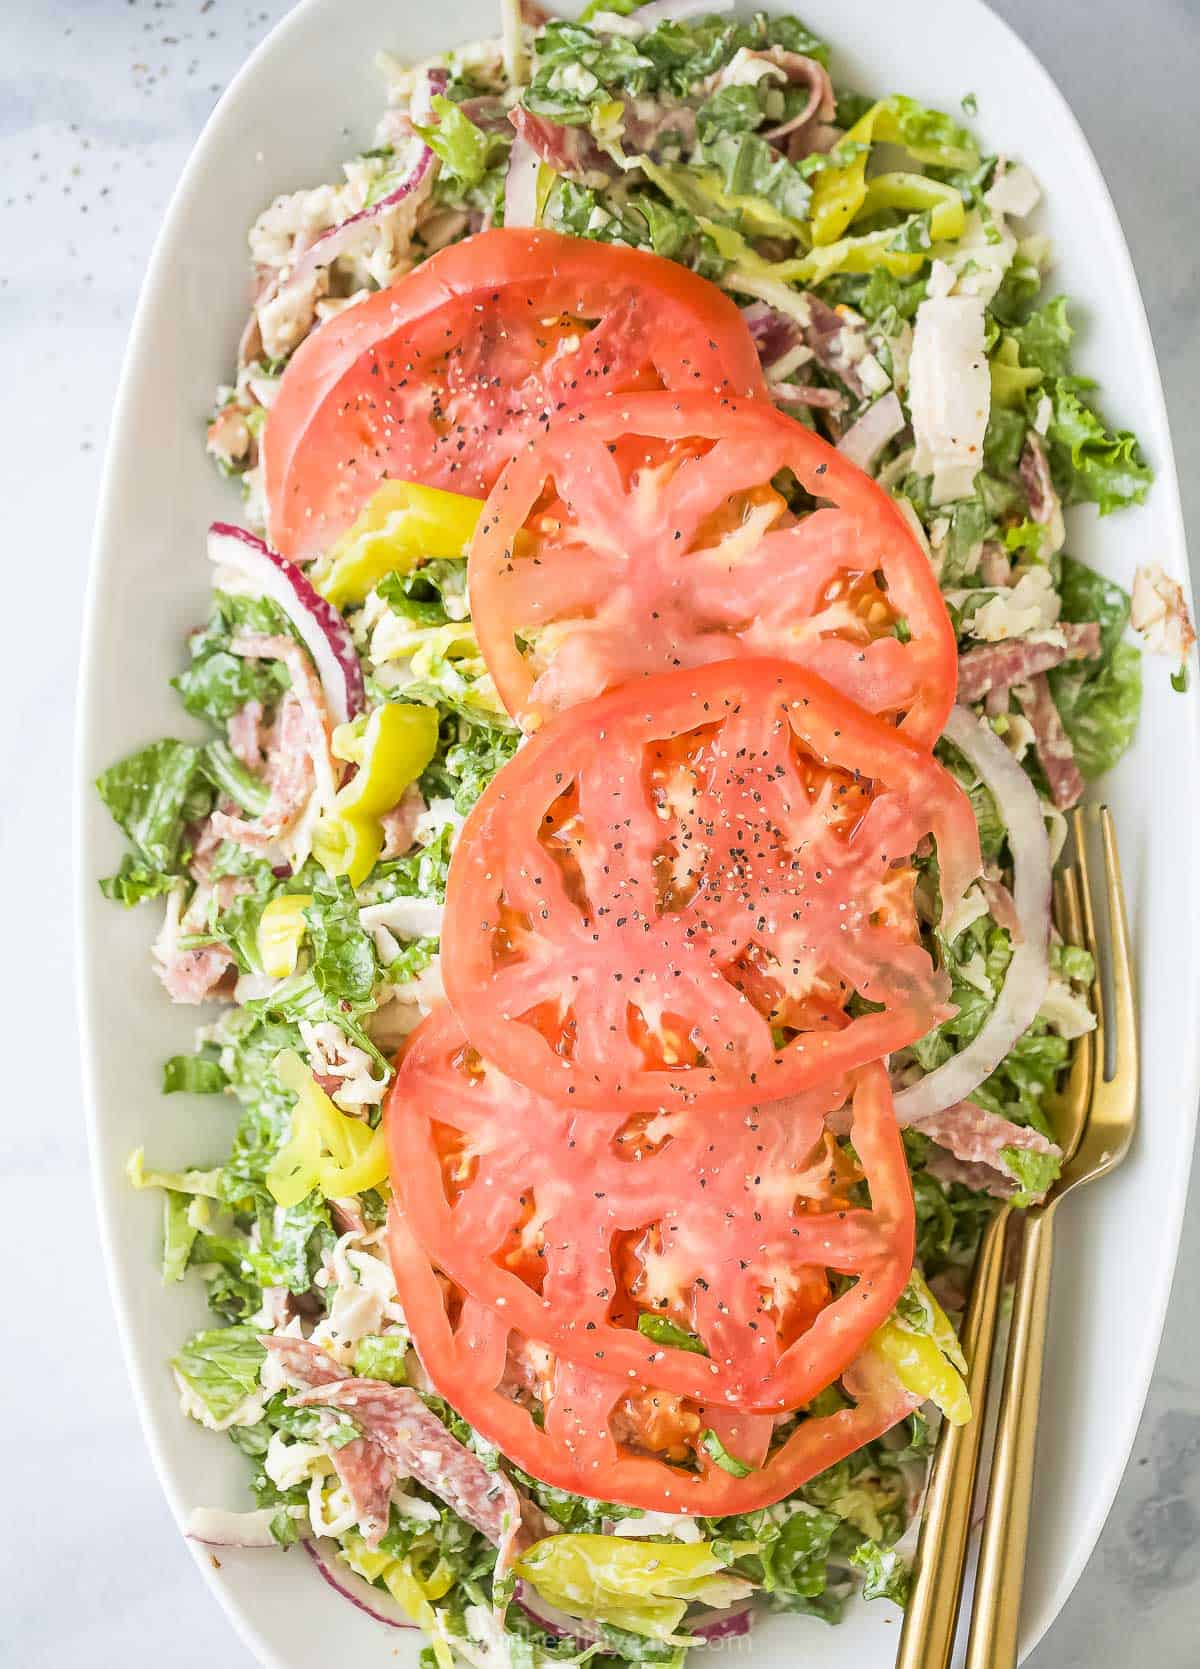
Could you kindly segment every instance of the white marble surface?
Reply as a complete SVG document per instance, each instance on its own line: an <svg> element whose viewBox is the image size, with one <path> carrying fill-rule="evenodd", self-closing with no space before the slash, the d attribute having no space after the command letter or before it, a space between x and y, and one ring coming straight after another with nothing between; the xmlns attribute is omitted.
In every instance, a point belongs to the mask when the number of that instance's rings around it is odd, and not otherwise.
<svg viewBox="0 0 1200 1669"><path fill-rule="evenodd" d="M5 1500L0 1517L0 1662L12 1669L91 1669L96 1666L251 1669L251 1659L204 1590L170 1520L141 1440L111 1322L88 1187L73 1025L69 778L78 636L92 517L113 390L146 256L177 173L219 90L288 3L284 0L3 0L5 52L0 64L0 450L11 645L0 661L3 700L0 874L6 877L0 1010L8 1019L5 1114L0 1126L0 1215L7 1254L5 1367L0 1377L0 1451ZM1200 554L1200 241L1195 224L1196 88L1200 83L1200 0L995 1L1060 80L1099 155L1132 246L1163 368L1194 551ZM1035 1669L1089 1669L1100 1661L1188 1669L1197 1663L1200 1592L1200 1186L1193 1182L1192 1210L1161 1356L1128 1474L1103 1538L1073 1598L1033 1660ZM403 41L403 1L380 6L381 36Z"/></svg>

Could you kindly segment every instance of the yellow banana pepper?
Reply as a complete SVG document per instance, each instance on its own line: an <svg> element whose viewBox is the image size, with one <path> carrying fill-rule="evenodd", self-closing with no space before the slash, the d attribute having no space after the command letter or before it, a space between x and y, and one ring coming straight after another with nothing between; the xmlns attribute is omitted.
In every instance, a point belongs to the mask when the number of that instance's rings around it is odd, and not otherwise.
<svg viewBox="0 0 1200 1669"><path fill-rule="evenodd" d="M971 1404L962 1375L967 1368L955 1330L918 1271L911 1272L907 1297L918 1302L925 1315L920 1329L896 1311L873 1336L870 1344L890 1365L903 1385L914 1394L933 1401L952 1425L963 1425L971 1419Z"/></svg>
<svg viewBox="0 0 1200 1669"><path fill-rule="evenodd" d="M440 1669L452 1669L453 1660L442 1626L430 1601L443 1596L453 1582L452 1572L442 1577L444 1561L440 1561L430 1580L419 1577L412 1558L399 1558L377 1550L371 1550L356 1530L342 1536L342 1554L352 1571L372 1582L380 1581L412 1622L428 1634Z"/></svg>
<svg viewBox="0 0 1200 1669"><path fill-rule="evenodd" d="M595 1619L646 1636L663 1639L671 1636L691 1602L725 1606L749 1591L746 1582L724 1570L729 1558L757 1550L758 1543L734 1543L727 1559L716 1556L709 1544L672 1545L599 1534L562 1534L549 1536L526 1550L514 1568L550 1603L570 1615Z"/></svg>
<svg viewBox="0 0 1200 1669"><path fill-rule="evenodd" d="M1043 379L1043 372L1035 367L1022 367L1020 363L1019 346L1013 337L1004 335L998 344L989 363L992 401L995 405L1011 408L1022 408L1028 390L1039 385Z"/></svg>
<svg viewBox="0 0 1200 1669"><path fill-rule="evenodd" d="M266 1185L278 1204L286 1208L296 1204L317 1187L328 1198L348 1197L378 1186L388 1175L388 1159L383 1127L373 1130L363 1121L343 1114L316 1082L311 1072L294 1052L283 1050L276 1056L271 1069L281 1085L296 1095L289 1140L276 1154L267 1172Z"/></svg>
<svg viewBox="0 0 1200 1669"><path fill-rule="evenodd" d="M866 172L870 146L885 105L876 103L845 134L842 144L856 144L865 147L842 168L824 168L814 179L809 215L812 244L819 247L837 243L861 210L866 193Z"/></svg>
<svg viewBox="0 0 1200 1669"><path fill-rule="evenodd" d="M484 504L480 499L414 483L390 481L378 489L354 523L343 533L313 577L317 589L339 610L364 601L377 582L390 573L410 571L423 557L454 558L465 556Z"/></svg>
<svg viewBox="0 0 1200 1669"><path fill-rule="evenodd" d="M962 235L965 224L965 206L961 195L954 187L920 174L899 171L875 176L867 184L859 214L861 218L889 209L913 213L930 212L930 236L936 240L954 240Z"/></svg>
<svg viewBox="0 0 1200 1669"><path fill-rule="evenodd" d="M335 729L331 743L334 755L359 767L353 779L337 793L332 810L323 817L314 832L313 853L329 875L347 875L353 887L361 884L370 873L383 846L382 816L396 805L407 787L418 778L437 750L438 716L436 709L415 704L388 703L376 709L363 726L359 720Z"/></svg>
<svg viewBox="0 0 1200 1669"><path fill-rule="evenodd" d="M307 894L284 894L270 901L261 913L256 937L257 949L265 973L272 979L285 979L295 972L300 946L306 930L304 911L312 902L312 896Z"/></svg>

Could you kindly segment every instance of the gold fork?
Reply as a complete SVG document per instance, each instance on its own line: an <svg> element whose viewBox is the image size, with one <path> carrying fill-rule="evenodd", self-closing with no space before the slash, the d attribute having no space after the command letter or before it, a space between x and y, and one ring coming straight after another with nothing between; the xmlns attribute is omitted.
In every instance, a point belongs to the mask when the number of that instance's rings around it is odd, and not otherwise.
<svg viewBox="0 0 1200 1669"><path fill-rule="evenodd" d="M1094 1065L1091 1097L1082 1134L1045 1203L1029 1212L1016 1278L1012 1317L965 1669L1013 1669L1017 1662L1018 1630L1032 1494L1042 1367L1048 1319L1054 1218L1057 1207L1075 1189L1109 1173L1127 1154L1136 1129L1138 1076L1137 1016L1124 896L1111 814L1104 806L1099 810L1109 922L1111 1008L1105 996L1090 885L1083 813L1075 813L1076 862L1081 885L1085 945L1097 960L1092 995L1097 1024L1091 1036ZM1111 1040L1113 1068L1111 1078L1105 1069Z"/></svg>
<svg viewBox="0 0 1200 1669"><path fill-rule="evenodd" d="M931 1471L914 1568L913 1584L897 1657L897 1669L946 1669L953 1651L970 1530L970 1515L978 1467L1001 1294L1004 1245L1011 1209L1006 1203L994 1213L982 1240L962 1336L963 1351L968 1364L967 1385L975 1417L964 1427L943 1426ZM1104 1072L1103 1014L1097 980L1092 993L1098 1028L1077 1041L1067 1082L1054 1107L1055 1127L1067 1166L1077 1157L1087 1120L1094 1080ZM1106 809L1102 813L1118 992L1118 1043L1135 1085L1129 1104L1136 1104L1136 1053L1127 934L1111 820ZM1060 872L1056 885L1056 917L1066 940L1096 950L1088 875L1083 812L1075 812L1073 820L1077 863ZM1037 1406L1032 1407L1027 1427L1031 1466ZM1049 1229L1039 1241L1045 1260L1044 1280L1048 1290ZM1083 1176L1068 1181L1066 1172L1055 1193L1058 1197ZM1035 1372L1040 1374L1040 1340ZM1029 1254L1030 1267L1040 1261Z"/></svg>

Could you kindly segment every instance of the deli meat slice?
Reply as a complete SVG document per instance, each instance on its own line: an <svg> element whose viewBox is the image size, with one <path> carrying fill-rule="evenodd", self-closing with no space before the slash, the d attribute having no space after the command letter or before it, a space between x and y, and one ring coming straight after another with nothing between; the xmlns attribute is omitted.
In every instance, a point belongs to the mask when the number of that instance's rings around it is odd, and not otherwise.
<svg viewBox="0 0 1200 1669"><path fill-rule="evenodd" d="M958 698L961 703L974 703L994 690L1006 690L1012 685L1029 679L1065 661L1097 658L1100 653L1100 628L1096 622L1063 624L1056 629L1065 640L1061 644L1010 640L969 649L959 657Z"/></svg>
<svg viewBox="0 0 1200 1669"><path fill-rule="evenodd" d="M1085 784L1075 760L1072 743L1064 728L1045 674L1041 672L1018 689L1018 699L1033 730L1037 755L1047 778L1054 804L1062 811L1074 806L1082 796Z"/></svg>
<svg viewBox="0 0 1200 1669"><path fill-rule="evenodd" d="M911 1121L909 1125L947 1152L930 1158L928 1169L943 1181L961 1181L970 1187L1002 1197L1015 1191L1018 1183L1005 1164L1001 1150L1010 1147L1061 1157L1061 1149L1037 1130L1017 1124L983 1108L969 1099Z"/></svg>
<svg viewBox="0 0 1200 1669"><path fill-rule="evenodd" d="M398 1471L408 1475L441 1498L458 1515L488 1538L500 1550L500 1569L506 1568L529 1540L521 1497L501 1471L489 1471L477 1457L456 1440L412 1388L361 1378L355 1378L313 1387L291 1400L295 1406L322 1406L339 1409L355 1420L367 1438L384 1450Z"/></svg>
<svg viewBox="0 0 1200 1669"><path fill-rule="evenodd" d="M293 1387L306 1390L348 1377L348 1370L335 1361L329 1353L309 1340L296 1335L282 1334L267 1334L260 1336L260 1341L277 1365L283 1378Z"/></svg>
<svg viewBox="0 0 1200 1669"><path fill-rule="evenodd" d="M948 1151L940 1149L930 1155L926 1167L928 1173L947 1185L958 1183L977 1193L985 1193L994 1198L1008 1199L1017 1191L1018 1186L1015 1178L1008 1179L989 1165L978 1162L972 1163L961 1160Z"/></svg>
<svg viewBox="0 0 1200 1669"><path fill-rule="evenodd" d="M391 1492L398 1473L393 1459L381 1444L364 1435L330 1451L330 1458L354 1508L363 1537L369 1547L376 1547L389 1526ZM293 1386L308 1390L337 1383L349 1377L348 1371L334 1360L326 1350L301 1337L288 1335L263 1335L261 1341L283 1376Z"/></svg>
<svg viewBox="0 0 1200 1669"><path fill-rule="evenodd" d="M516 106L510 113L509 118L518 135L530 145L541 161L582 184L594 186L608 184L612 171L611 163L585 127L561 124L535 114L521 106Z"/></svg>
<svg viewBox="0 0 1200 1669"><path fill-rule="evenodd" d="M331 1456L336 1472L352 1503L366 1544L371 1548L376 1548L389 1526L391 1492L398 1476L393 1459L381 1445L362 1436L333 1451Z"/></svg>

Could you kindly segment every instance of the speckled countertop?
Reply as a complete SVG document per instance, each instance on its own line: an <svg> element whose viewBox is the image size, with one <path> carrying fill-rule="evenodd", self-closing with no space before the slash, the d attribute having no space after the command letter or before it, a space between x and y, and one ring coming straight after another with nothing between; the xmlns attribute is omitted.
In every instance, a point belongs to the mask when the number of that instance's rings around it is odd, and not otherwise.
<svg viewBox="0 0 1200 1669"><path fill-rule="evenodd" d="M0 1407L4 1500L0 1523L0 1661L13 1669L251 1668L250 1658L201 1584L169 1518L138 1428L112 1326L88 1186L73 1025L69 778L78 633L94 503L114 387L148 249L187 152L225 82L289 4L285 0L3 0L5 52L0 62L0 415L8 621L30 620L1 657L0 875L6 876L0 1011L7 1018L5 1116L0 1122L0 1221L9 1261ZM1165 379L1189 524L1200 529L1200 235L1196 234L1196 88L1200 83L1200 0L993 1L1046 62L1078 113L1105 171L1135 257ZM1129 1470L1106 1530L1077 1590L1033 1660L1034 1669L1091 1669L1099 1663L1193 1669L1200 1655L1200 1258L1200 1186L1196 1182L1164 1344Z"/></svg>

